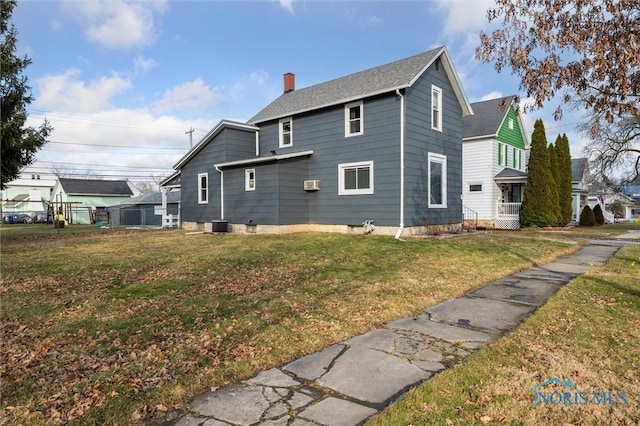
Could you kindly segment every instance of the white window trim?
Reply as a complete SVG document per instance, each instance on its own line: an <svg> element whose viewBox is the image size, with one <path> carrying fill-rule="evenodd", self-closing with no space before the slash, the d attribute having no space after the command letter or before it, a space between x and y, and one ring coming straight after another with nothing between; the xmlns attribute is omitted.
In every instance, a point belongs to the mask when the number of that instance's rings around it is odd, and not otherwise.
<svg viewBox="0 0 640 426"><path fill-rule="evenodd" d="M245 169L245 191L255 191L256 183L256 176L255 169ZM253 179L249 178L252 173L253 175Z"/></svg>
<svg viewBox="0 0 640 426"><path fill-rule="evenodd" d="M442 89L432 84L431 95L431 106L430 113L431 129L442 132L442 116L443 110ZM434 103L433 100L434 94L436 94L439 102L438 101L439 107L438 122L436 123L433 122Z"/></svg>
<svg viewBox="0 0 640 426"><path fill-rule="evenodd" d="M515 129L514 128L514 122L513 118L508 118L508 128L511 130Z"/></svg>
<svg viewBox="0 0 640 426"><path fill-rule="evenodd" d="M293 146L293 121L291 117L287 117L279 120L278 128L279 138L279 148L284 148ZM282 125L282 124L289 121L290 125L289 140L289 144L284 145L283 140L283 134L284 136Z"/></svg>
<svg viewBox="0 0 640 426"><path fill-rule="evenodd" d="M344 163L338 165L338 195L367 195L374 194L374 166L373 161L363 161L365 162ZM357 167L369 167L370 179L370 187L365 189L345 189L345 185L344 172L347 169L356 168Z"/></svg>
<svg viewBox="0 0 640 426"><path fill-rule="evenodd" d="M428 176L428 180L427 184L428 192L427 196L428 200L428 208L447 208L447 157L439 154L432 153L428 153L428 171L427 169ZM442 164L442 203L438 204L432 203L431 198L431 163L438 163Z"/></svg>
<svg viewBox="0 0 640 426"><path fill-rule="evenodd" d="M208 180L208 173L202 173L198 174L198 204L208 204L208 195L209 191ZM203 188L202 183L202 179L204 176L206 183L206 188ZM203 199L202 195L203 191L201 190L206 189L206 199Z"/></svg>
<svg viewBox="0 0 640 426"><path fill-rule="evenodd" d="M345 137L348 137L362 135L364 132L364 116L363 101L359 101L357 102L353 102L345 105ZM356 107L360 108L360 132L350 132L350 123L351 125L350 116L350 109Z"/></svg>

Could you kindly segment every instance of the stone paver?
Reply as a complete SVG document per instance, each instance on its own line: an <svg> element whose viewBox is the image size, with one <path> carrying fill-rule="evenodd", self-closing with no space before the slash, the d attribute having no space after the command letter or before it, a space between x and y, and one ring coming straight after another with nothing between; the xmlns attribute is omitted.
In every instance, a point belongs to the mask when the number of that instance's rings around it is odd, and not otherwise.
<svg viewBox="0 0 640 426"><path fill-rule="evenodd" d="M466 294L469 296L523 303L539 306L543 304L558 290L562 283L555 280L530 279L528 278L510 277L505 279L499 280L469 292Z"/></svg>
<svg viewBox="0 0 640 426"><path fill-rule="evenodd" d="M411 385L425 380L429 377L428 373L404 359L373 349L360 349L347 350L335 363L331 370L317 381L321 386L331 389L355 399L376 404L386 402Z"/></svg>
<svg viewBox="0 0 640 426"><path fill-rule="evenodd" d="M575 254L545 265L534 267L468 292L464 297L449 300L429 308L422 314L388 323L383 328L352 338L296 360L280 368L262 372L251 379L200 395L190 403L185 411L167 417L164 425L187 426L347 426L360 425L410 388L428 379L435 373L463 361L486 342L495 339L514 328L534 310L545 303L559 288L575 277L603 264L620 249L619 245L586 246Z"/></svg>
<svg viewBox="0 0 640 426"><path fill-rule="evenodd" d="M499 332L507 331L512 329L524 319L534 308L529 306L497 300L480 298L463 297L446 301L430 308L426 312L431 315L431 319L437 321L464 326Z"/></svg>
<svg viewBox="0 0 640 426"><path fill-rule="evenodd" d="M310 407L298 417L311 420L319 424L337 426L348 426L357 425L373 415L376 414L377 410L352 402L332 397L329 397Z"/></svg>

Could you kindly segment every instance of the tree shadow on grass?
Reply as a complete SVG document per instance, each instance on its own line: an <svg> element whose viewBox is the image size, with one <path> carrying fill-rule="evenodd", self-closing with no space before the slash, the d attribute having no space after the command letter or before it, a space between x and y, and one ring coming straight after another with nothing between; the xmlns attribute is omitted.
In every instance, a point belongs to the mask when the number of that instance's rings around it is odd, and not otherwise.
<svg viewBox="0 0 640 426"><path fill-rule="evenodd" d="M599 277L587 276L583 276L582 278L587 281L590 281L594 283L612 288L627 295L638 298L640 299L640 290L632 288L628 286L619 284L619 283L609 281Z"/></svg>

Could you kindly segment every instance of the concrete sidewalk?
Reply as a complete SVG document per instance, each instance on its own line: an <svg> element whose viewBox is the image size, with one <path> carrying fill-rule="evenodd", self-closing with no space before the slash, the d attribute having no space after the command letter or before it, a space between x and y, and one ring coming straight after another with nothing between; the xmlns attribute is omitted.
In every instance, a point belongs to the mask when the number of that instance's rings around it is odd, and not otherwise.
<svg viewBox="0 0 640 426"><path fill-rule="evenodd" d="M302 426L308 425L349 426L361 424L415 386L443 370L463 361L486 342L497 338L513 329L536 309L545 303L562 286L590 269L601 266L620 249L618 245L590 245L570 256L561 258L552 263L529 269L473 290L462 297L449 300L429 308L420 315L388 323L384 327L331 346L279 368L262 372L251 379L200 395L189 404L184 412L172 412L163 424L179 426L220 426L279 425Z"/></svg>

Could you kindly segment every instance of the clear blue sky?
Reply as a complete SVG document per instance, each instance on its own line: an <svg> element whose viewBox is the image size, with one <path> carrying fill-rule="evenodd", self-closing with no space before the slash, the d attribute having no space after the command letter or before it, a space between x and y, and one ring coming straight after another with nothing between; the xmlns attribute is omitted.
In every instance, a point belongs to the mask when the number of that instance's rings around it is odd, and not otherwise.
<svg viewBox="0 0 640 426"><path fill-rule="evenodd" d="M189 137L184 131L194 127L193 141L195 145L220 119L247 120L282 93L282 73L295 72L298 89L426 51L441 44L447 46L470 102L519 92L517 79L507 71L498 76L491 65L474 60L480 30L490 31L485 14L493 1L477 0L381 1L245 1L87 0L81 1L19 0L12 18L18 32L19 54L29 56L33 62L26 70L35 100L28 108L30 125L39 125L45 115L55 128L51 141L37 156L40 165L58 167L81 176L124 176L136 181L167 175L176 161L189 149ZM529 135L535 118L543 118L550 143L560 132L569 134L573 157L581 156L580 139L573 133L577 118L566 114L563 122L554 122L551 115L556 103L524 117Z"/></svg>

